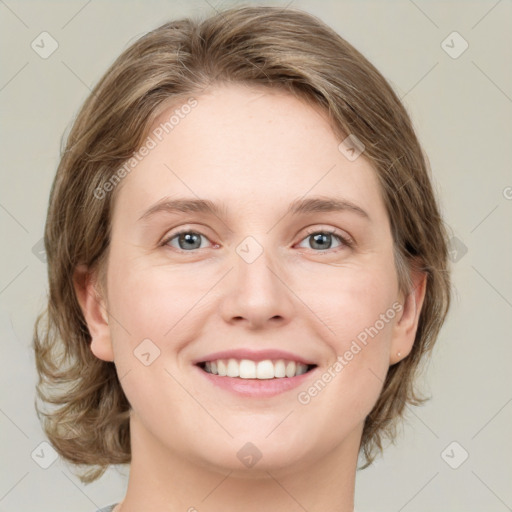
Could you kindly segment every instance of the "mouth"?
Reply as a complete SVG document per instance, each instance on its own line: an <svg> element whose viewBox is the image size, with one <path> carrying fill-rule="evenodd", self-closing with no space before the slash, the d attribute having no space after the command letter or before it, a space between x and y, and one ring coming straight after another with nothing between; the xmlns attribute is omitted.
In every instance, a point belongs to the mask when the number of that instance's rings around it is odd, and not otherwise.
<svg viewBox="0 0 512 512"><path fill-rule="evenodd" d="M247 347L214 352L196 359L192 363L201 382L208 384L210 388L216 388L230 393L240 398L267 399L281 394L287 397L286 392L311 381L319 371L319 366L314 358L319 356L295 353L276 348L256 349Z"/></svg>
<svg viewBox="0 0 512 512"><path fill-rule="evenodd" d="M254 361L247 359L238 360L232 359L221 359L219 360L203 361L195 364L194 366L207 383L216 389L220 389L243 399L266 400L281 394L285 396L287 392L307 383L317 372L318 365L314 364L306 364L288 360L266 360Z"/></svg>
<svg viewBox="0 0 512 512"><path fill-rule="evenodd" d="M307 373L316 368L317 364L304 364L298 361L279 359L275 360L269 359L255 361L248 359L231 359L220 359L208 361L203 361L196 364L200 369L209 374L221 377L233 378L243 380L266 380L291 379Z"/></svg>

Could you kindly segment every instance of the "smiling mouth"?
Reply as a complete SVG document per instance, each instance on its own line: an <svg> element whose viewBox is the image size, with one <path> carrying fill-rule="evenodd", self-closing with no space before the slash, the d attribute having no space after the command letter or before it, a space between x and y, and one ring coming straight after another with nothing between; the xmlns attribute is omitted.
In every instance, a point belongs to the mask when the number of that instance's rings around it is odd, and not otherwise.
<svg viewBox="0 0 512 512"><path fill-rule="evenodd" d="M308 365L297 362L280 359L278 360L263 360L258 362L247 359L238 360L234 359L220 359L215 361L206 361L198 363L197 366L207 373L222 377L235 378L247 380L255 380L288 379L301 375L310 371L317 367L316 363Z"/></svg>

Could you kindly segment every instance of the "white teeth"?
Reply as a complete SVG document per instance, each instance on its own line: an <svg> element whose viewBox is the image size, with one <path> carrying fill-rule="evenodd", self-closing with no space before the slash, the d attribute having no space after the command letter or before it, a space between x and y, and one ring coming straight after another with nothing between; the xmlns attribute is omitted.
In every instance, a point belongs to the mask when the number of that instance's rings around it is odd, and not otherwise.
<svg viewBox="0 0 512 512"><path fill-rule="evenodd" d="M254 361L250 360L241 360L239 366L239 376L242 375L242 378L257 378L257 375L256 364Z"/></svg>
<svg viewBox="0 0 512 512"><path fill-rule="evenodd" d="M274 378L274 366L271 360L264 360L257 363L256 369L256 378L261 379L270 379Z"/></svg>
<svg viewBox="0 0 512 512"><path fill-rule="evenodd" d="M285 370L287 378L288 377L293 377L296 373L296 366L295 362L291 361L286 365L286 370Z"/></svg>
<svg viewBox="0 0 512 512"><path fill-rule="evenodd" d="M279 360L274 363L274 377L278 378L282 378L286 376L286 370L285 363L283 360Z"/></svg>
<svg viewBox="0 0 512 512"><path fill-rule="evenodd" d="M239 375L239 366L235 359L230 359L228 360L227 369L227 376L230 377L238 377Z"/></svg>
<svg viewBox="0 0 512 512"><path fill-rule="evenodd" d="M217 363L217 367L218 375L221 376L226 376L227 374L227 368L225 363L224 360L218 360Z"/></svg>
<svg viewBox="0 0 512 512"><path fill-rule="evenodd" d="M221 359L219 360L206 362L204 370L209 373L216 374L220 376L237 377L244 379L258 379L289 378L306 373L308 366L304 364L292 361L278 360L274 361L270 360L265 360L257 362L246 359L239 360L233 359L225 360Z"/></svg>

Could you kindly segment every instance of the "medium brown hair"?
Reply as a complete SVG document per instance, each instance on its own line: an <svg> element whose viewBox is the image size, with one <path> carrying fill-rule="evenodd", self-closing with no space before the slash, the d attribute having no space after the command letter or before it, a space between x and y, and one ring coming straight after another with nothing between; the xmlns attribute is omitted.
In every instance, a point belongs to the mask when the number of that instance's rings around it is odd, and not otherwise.
<svg viewBox="0 0 512 512"><path fill-rule="evenodd" d="M365 422L360 446L368 467L382 448L382 440L395 438L397 422L407 404L418 405L427 400L417 394L414 384L421 362L431 350L449 309L450 285L447 263L447 235L432 187L429 168L406 111L396 94L375 67L360 53L319 19L301 10L259 6L244 6L229 9L203 20L185 19L169 22L141 37L118 57L87 98L70 131L52 187L44 235L49 281L48 308L38 317L33 334L38 376L37 397L54 408L45 412L35 400L38 416L44 415L44 429L51 443L64 459L87 467L79 478L88 483L101 476L109 464L130 463L129 404L120 384L114 363L99 360L90 350L91 337L74 291L73 276L79 264L104 276L108 254L112 211L118 187L101 200L96 195L141 145L166 100L188 98L217 83L231 82L280 88L324 109L340 142L350 133L365 146L364 156L372 163L379 180L394 238L395 262L401 291L411 292L411 265L427 274L426 292L412 352L389 369L379 398Z"/></svg>

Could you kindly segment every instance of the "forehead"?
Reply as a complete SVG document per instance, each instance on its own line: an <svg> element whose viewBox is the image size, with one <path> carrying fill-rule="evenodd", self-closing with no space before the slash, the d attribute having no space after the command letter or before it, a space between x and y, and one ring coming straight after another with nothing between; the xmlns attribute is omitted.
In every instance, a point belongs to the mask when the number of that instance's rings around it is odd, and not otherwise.
<svg viewBox="0 0 512 512"><path fill-rule="evenodd" d="M326 113L318 106L313 106L285 91L266 87L231 84L211 87L204 93L177 100L170 98L150 128L151 148L122 182L115 210L129 210L138 218L153 203L167 196L194 196L229 203L238 208L268 209L269 204L278 206L308 195L336 195L360 204L362 208L385 214L375 170L363 155L352 162L338 149L342 139L333 132Z"/></svg>

